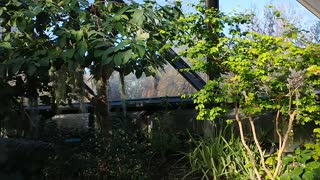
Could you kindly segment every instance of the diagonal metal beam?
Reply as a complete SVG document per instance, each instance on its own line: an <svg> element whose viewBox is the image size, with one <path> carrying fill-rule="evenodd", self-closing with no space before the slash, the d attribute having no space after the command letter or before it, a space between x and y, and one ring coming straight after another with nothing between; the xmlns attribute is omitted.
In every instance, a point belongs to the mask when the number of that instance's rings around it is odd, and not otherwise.
<svg viewBox="0 0 320 180"><path fill-rule="evenodd" d="M319 18L320 18L320 1L318 0L296 0L312 13Z"/></svg>
<svg viewBox="0 0 320 180"><path fill-rule="evenodd" d="M206 83L197 73L191 70L187 71L182 71L180 70L186 69L190 69L190 67L181 57L180 59L179 55L171 48L165 52L165 56L164 58L186 79L195 89L199 91L199 90L203 89L203 88Z"/></svg>

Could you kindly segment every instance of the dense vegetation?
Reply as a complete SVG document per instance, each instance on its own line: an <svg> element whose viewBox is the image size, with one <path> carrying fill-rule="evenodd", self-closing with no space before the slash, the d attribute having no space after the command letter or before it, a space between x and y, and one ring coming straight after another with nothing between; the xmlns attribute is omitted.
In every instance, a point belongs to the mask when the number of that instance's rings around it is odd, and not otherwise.
<svg viewBox="0 0 320 180"><path fill-rule="evenodd" d="M264 31L255 31L254 13L242 13L227 15L214 9L205 8L204 2L193 6L196 12L183 14L180 1L169 5L161 6L151 1L140 4L133 1L126 3L122 1L106 1L97 0L91 3L85 0L23 0L9 0L0 2L0 98L1 137L27 138L44 142L51 150L44 159L31 159L42 165L38 167L4 165L9 156L0 161L1 169L0 175L7 178L11 177L61 179L70 178L111 179L198 178L207 179L314 179L320 176L319 115L319 108L316 94L320 83L318 78L320 71L319 49L318 40L306 37L307 33L285 19L278 10L270 6L267 12L270 21L269 28ZM114 72L119 73L121 97L126 97L124 77L131 73L137 77L153 75L166 64L163 56L170 47L183 47L179 54L193 63L192 70L205 73L215 72L214 78L210 79L202 90L191 95L198 111L197 119L214 126L214 133L205 131L197 134L174 130L170 125L166 112L172 110L164 105L164 111L153 116L153 129L141 127L137 120L128 116L125 111L113 117L109 111L107 88L109 79ZM90 118L90 128L85 131L70 129L59 129L50 118L60 112L59 107L76 101L80 102L80 112L84 111L83 103L85 98L93 104L94 123ZM310 124L314 134L311 142L302 144L290 154L285 152L297 129ZM271 125L275 137L268 141L263 136L263 128L259 127L259 118L268 113L267 124ZM96 81L96 94L83 87L83 73L90 73ZM38 103L50 105L53 109L50 113L37 110ZM277 32L271 27L281 21L284 28ZM24 108L27 103L30 108L28 111ZM25 161L27 157L17 156Z"/></svg>

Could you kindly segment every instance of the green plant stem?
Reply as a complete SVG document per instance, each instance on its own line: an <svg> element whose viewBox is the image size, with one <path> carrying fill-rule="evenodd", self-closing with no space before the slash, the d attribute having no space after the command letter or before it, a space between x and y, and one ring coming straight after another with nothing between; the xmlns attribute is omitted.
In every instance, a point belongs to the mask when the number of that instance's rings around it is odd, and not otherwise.
<svg viewBox="0 0 320 180"><path fill-rule="evenodd" d="M260 155L261 161L262 166L264 170L268 176L269 178L270 176L271 180L275 180L274 179L272 175L266 166L264 158L264 154L260 145L257 138L255 127L253 120L251 115L248 116L253 136L255 144L258 149Z"/></svg>
<svg viewBox="0 0 320 180"><path fill-rule="evenodd" d="M288 107L289 122L288 127L283 140L282 146L278 146L280 147L279 150L277 157L277 165L275 171L273 175L273 178L277 177L278 174L281 168L282 164L282 155L286 146L286 145L288 138L293 126L293 122L297 113L297 109L292 112L291 108L292 104L292 94L290 88L289 90L289 109Z"/></svg>
<svg viewBox="0 0 320 180"><path fill-rule="evenodd" d="M250 124L253 136L254 141L256 146L258 149L260 156L262 166L267 175L273 180L274 179L272 175L268 169L265 164L264 155L264 154L258 140L256 133L255 126L253 120L252 115L248 115L248 117ZM248 97L246 93L246 91L243 91L242 93L245 99L247 105L248 101Z"/></svg>
<svg viewBox="0 0 320 180"><path fill-rule="evenodd" d="M241 141L243 145L247 151L248 154L250 158L251 164L252 162L253 169L258 180L261 180L261 177L258 170L257 171L256 162L254 158L253 153L247 144L245 140L244 134L243 133L243 129L242 122L240 118L239 113L238 103L236 102L234 103L235 109L235 117L238 124L240 133Z"/></svg>
<svg viewBox="0 0 320 180"><path fill-rule="evenodd" d="M282 136L279 129L279 125L280 117L281 113L279 109L278 108L276 117L275 121L276 125L275 123L276 128L276 132L278 136L279 145L279 149L282 145Z"/></svg>

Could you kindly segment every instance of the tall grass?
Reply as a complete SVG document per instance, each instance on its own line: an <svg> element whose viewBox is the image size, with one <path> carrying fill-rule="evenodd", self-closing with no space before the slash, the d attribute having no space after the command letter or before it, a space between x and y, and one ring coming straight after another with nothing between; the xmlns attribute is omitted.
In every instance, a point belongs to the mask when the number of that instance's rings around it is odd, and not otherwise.
<svg viewBox="0 0 320 180"><path fill-rule="evenodd" d="M185 175L184 179L188 179L195 176L199 177L199 176L203 179L217 180L222 179L254 179L254 172L253 172L250 160L239 138L232 135L226 140L224 131L220 131L216 136L208 138L201 138L197 140L193 138L192 139L195 146L194 150L186 155L190 162L191 170L187 175ZM253 151L257 152L254 148Z"/></svg>

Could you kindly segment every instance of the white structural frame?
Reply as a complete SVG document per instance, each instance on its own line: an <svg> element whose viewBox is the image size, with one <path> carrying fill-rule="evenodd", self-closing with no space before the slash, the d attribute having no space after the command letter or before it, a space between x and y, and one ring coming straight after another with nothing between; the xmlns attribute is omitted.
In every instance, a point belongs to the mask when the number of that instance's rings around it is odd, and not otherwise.
<svg viewBox="0 0 320 180"><path fill-rule="evenodd" d="M297 0L301 5L302 3L302 5L316 16L319 18L320 18L320 0Z"/></svg>

